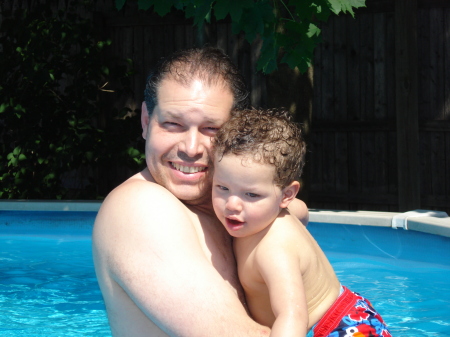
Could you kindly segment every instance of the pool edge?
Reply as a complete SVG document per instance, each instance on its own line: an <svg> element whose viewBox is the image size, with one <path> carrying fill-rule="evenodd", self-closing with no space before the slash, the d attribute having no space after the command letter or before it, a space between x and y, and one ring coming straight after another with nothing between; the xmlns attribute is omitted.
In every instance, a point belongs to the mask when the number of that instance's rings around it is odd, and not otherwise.
<svg viewBox="0 0 450 337"><path fill-rule="evenodd" d="M393 227L393 218L403 213L389 212L361 211L349 211L318 209L309 209L310 214L309 221L314 222L357 225L385 227ZM72 201L24 200L0 200L0 210L21 211L80 211L97 212L101 205L102 201L93 201L89 200L83 201ZM427 217L415 217L407 219L407 229L417 231L443 236L450 237L450 217Z"/></svg>
<svg viewBox="0 0 450 337"><path fill-rule="evenodd" d="M404 213L388 212L360 211L348 211L317 209L309 209L310 214L309 221L312 222L331 223L340 224L359 225L385 227L393 227L393 218ZM450 217L413 217L407 219L407 226L408 230L412 230L432 234L450 237ZM398 228L397 230L406 230L404 229Z"/></svg>
<svg viewBox="0 0 450 337"><path fill-rule="evenodd" d="M0 200L0 210L17 211L76 211L97 212L101 205L102 201L92 201L88 200L84 201L66 201L68 200L60 201L34 200L16 200L12 201L8 200Z"/></svg>

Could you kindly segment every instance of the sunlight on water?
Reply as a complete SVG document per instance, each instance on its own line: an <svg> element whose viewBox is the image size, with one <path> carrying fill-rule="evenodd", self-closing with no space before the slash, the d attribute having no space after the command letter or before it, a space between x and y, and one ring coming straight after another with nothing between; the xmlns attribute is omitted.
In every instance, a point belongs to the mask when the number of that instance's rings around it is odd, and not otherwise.
<svg viewBox="0 0 450 337"><path fill-rule="evenodd" d="M359 226L335 226L331 229L324 224L310 224L308 228L322 247L330 260L342 284L368 298L387 323L393 336L401 337L438 336L450 336L450 322L448 318L450 307L450 239L417 233L381 228L366 228ZM88 230L71 230L72 234L60 228L36 230L32 237L28 223L17 229L22 235L15 235L12 226L0 226L0 336L97 336L102 337L111 336L104 306L95 276L91 253L90 233L94 215L88 219L79 221L88 221ZM68 221L66 212L63 217Z"/></svg>
<svg viewBox="0 0 450 337"><path fill-rule="evenodd" d="M105 310L95 276L91 254L91 241L86 239L67 241L35 237L0 237L1 256L0 283L0 336L110 336Z"/></svg>

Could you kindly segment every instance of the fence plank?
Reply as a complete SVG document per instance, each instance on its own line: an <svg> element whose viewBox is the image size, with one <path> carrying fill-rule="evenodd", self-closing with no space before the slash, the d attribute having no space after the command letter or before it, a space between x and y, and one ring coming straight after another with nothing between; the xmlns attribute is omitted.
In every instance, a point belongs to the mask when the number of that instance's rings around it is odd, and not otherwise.
<svg viewBox="0 0 450 337"><path fill-rule="evenodd" d="M395 2L396 42L396 101L397 123L398 166L399 186L399 207L400 211L405 211L420 208L420 191L418 181L420 180L418 156L418 139L417 74L417 0L398 0Z"/></svg>
<svg viewBox="0 0 450 337"><path fill-rule="evenodd" d="M373 98L374 93L373 84L373 48L374 44L373 31L373 15L364 13L359 19L360 25L360 36L361 78L365 79L361 82L361 120L372 120L373 118L374 103Z"/></svg>
<svg viewBox="0 0 450 337"><path fill-rule="evenodd" d="M440 42L444 45L444 69L443 73L444 79L444 106L442 119L446 120L450 120L450 100L448 96L450 92L450 8L446 8L444 11L444 28L443 41ZM446 153L450 153L450 150Z"/></svg>
<svg viewBox="0 0 450 337"><path fill-rule="evenodd" d="M445 155L445 183L446 187L445 196L447 199L447 211L450 216L450 209L449 205L450 203L448 199L450 195L450 154L449 156L450 150L450 132L446 132L445 135L445 147L444 151Z"/></svg>
<svg viewBox="0 0 450 337"><path fill-rule="evenodd" d="M349 158L349 171L348 175L349 179L349 186L348 190L352 193L358 193L362 191L362 167L361 142L361 131L354 131L349 133L349 138L348 151L351 156L351 161Z"/></svg>
<svg viewBox="0 0 450 337"><path fill-rule="evenodd" d="M445 90L444 81L444 48L442 43L444 27L442 9L438 8L432 8L429 10L430 14L430 33L429 37L430 41L430 81L428 82L430 86L430 110L426 114L426 118L431 120L442 119L443 115L443 110L445 98L444 97L444 88Z"/></svg>
<svg viewBox="0 0 450 337"><path fill-rule="evenodd" d="M348 164L349 159L348 146L347 132L336 132L335 137L335 154L336 156L334 161L336 182L335 184L335 188L337 192L348 192L349 179L348 174L349 171Z"/></svg>
<svg viewBox="0 0 450 337"><path fill-rule="evenodd" d="M334 106L334 83L333 76L334 72L333 65L333 31L332 26L334 18L332 18L326 25L324 23L322 32L323 36L322 51L322 82L320 83L322 96L321 98L322 102L322 108L319 112L319 116L314 116L312 117L318 120L333 120L335 111Z"/></svg>
<svg viewBox="0 0 450 337"><path fill-rule="evenodd" d="M432 134L431 143L431 161L432 171L428 173L431 181L432 187L432 194L434 195L441 196L445 195L445 176L446 175L445 168L445 137L444 133L440 132L436 132Z"/></svg>
<svg viewBox="0 0 450 337"><path fill-rule="evenodd" d="M347 120L354 121L360 120L361 109L360 80L360 44L359 25L359 21L350 16L346 16L342 24L345 24L347 28L347 80L348 84L347 89Z"/></svg>
<svg viewBox="0 0 450 337"><path fill-rule="evenodd" d="M386 26L386 13L376 13L374 16L374 31L378 32L374 36L374 119L386 119L387 113L386 76L386 45L387 41Z"/></svg>
<svg viewBox="0 0 450 337"><path fill-rule="evenodd" d="M388 12L386 16L387 16L387 28L386 37L387 41L386 43L387 47L386 54L386 72L387 74L386 87L385 89L387 93L387 116L388 122L395 121L396 117L395 98L395 63L391 60L395 60L395 34L392 33L395 31L395 20L393 12Z"/></svg>
<svg viewBox="0 0 450 337"><path fill-rule="evenodd" d="M333 42L333 62L334 72L332 78L334 81L333 86L334 84L334 120L346 120L347 116L347 83L346 78L347 72L346 51L347 47L346 42L346 25L339 20L333 20L334 41Z"/></svg>
<svg viewBox="0 0 450 337"><path fill-rule="evenodd" d="M430 18L428 10L418 9L418 45L421 45L418 49L418 71L419 75L418 92L418 100L419 118L423 120L427 119L427 114L430 109L431 90L430 81L430 76L432 69L430 55Z"/></svg>

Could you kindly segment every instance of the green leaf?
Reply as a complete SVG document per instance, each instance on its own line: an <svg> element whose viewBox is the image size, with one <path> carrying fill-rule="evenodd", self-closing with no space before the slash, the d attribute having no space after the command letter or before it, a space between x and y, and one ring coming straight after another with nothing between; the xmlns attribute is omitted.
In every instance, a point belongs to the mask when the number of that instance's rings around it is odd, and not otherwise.
<svg viewBox="0 0 450 337"><path fill-rule="evenodd" d="M314 35L319 36L321 31L320 28L312 23L310 23L309 28L307 35L310 38L314 36Z"/></svg>
<svg viewBox="0 0 450 337"><path fill-rule="evenodd" d="M18 162L17 158L16 157L12 157L9 161L8 163L8 167L11 166L17 166Z"/></svg>
<svg viewBox="0 0 450 337"><path fill-rule="evenodd" d="M264 40L262 45L261 50L260 56L257 63L257 70L261 70L265 73L270 73L277 69L277 59L278 49L275 44L273 37L269 37Z"/></svg>
<svg viewBox="0 0 450 337"><path fill-rule="evenodd" d="M3 113L9 105L10 104L4 103L3 102L0 106L0 113Z"/></svg>
<svg viewBox="0 0 450 337"><path fill-rule="evenodd" d="M341 12L345 13L349 12L352 16L354 16L353 7L356 8L365 7L365 0L328 0L331 5L331 9L335 14L339 14Z"/></svg>
<svg viewBox="0 0 450 337"><path fill-rule="evenodd" d="M194 26L198 26L200 27L202 26L204 21L210 22L210 20L212 4L215 0L204 0L200 1L195 1L192 3L187 4L186 9L186 15L189 17L193 17L194 19Z"/></svg>
<svg viewBox="0 0 450 337"><path fill-rule="evenodd" d="M54 173L51 173L47 174L44 178L44 182L48 183L49 181L50 180L51 180L55 178L55 174Z"/></svg>
<svg viewBox="0 0 450 337"><path fill-rule="evenodd" d="M120 10L122 9L126 1L127 0L116 0L115 3L117 9Z"/></svg>
<svg viewBox="0 0 450 337"><path fill-rule="evenodd" d="M140 151L132 147L131 147L129 148L128 148L127 152L130 157L135 158L139 156L140 155Z"/></svg>
<svg viewBox="0 0 450 337"><path fill-rule="evenodd" d="M256 2L251 9L246 9L243 11L241 20L238 22L232 21L232 30L234 34L239 34L242 30L245 34L247 41L251 42L258 36L262 36L264 40L265 31L268 29L271 31L275 25L276 18L274 17L273 9L268 2Z"/></svg>
<svg viewBox="0 0 450 337"><path fill-rule="evenodd" d="M108 75L109 75L110 72L108 67L104 66L103 65L101 69L103 74Z"/></svg>
<svg viewBox="0 0 450 337"><path fill-rule="evenodd" d="M151 0L138 0L138 8L142 10L147 10L155 3Z"/></svg>
<svg viewBox="0 0 450 337"><path fill-rule="evenodd" d="M164 16L169 13L174 1L166 0L164 1L156 1L154 5L154 11L160 15L160 16Z"/></svg>
<svg viewBox="0 0 450 337"><path fill-rule="evenodd" d="M241 18L242 13L243 9L248 8L252 8L254 5L254 1L250 0L233 1L225 0L217 0L214 6L214 10L215 16L217 20L221 20L225 18L229 13L233 21L238 22Z"/></svg>

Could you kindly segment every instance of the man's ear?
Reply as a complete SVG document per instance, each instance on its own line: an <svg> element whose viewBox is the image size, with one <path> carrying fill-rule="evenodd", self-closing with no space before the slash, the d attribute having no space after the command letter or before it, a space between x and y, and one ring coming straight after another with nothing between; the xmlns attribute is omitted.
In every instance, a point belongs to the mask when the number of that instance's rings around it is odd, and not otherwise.
<svg viewBox="0 0 450 337"><path fill-rule="evenodd" d="M297 181L293 181L292 183L287 186L283 189L282 190L282 199L280 204L280 208L287 208L288 206L291 202L296 196L300 188L300 183Z"/></svg>
<svg viewBox="0 0 450 337"><path fill-rule="evenodd" d="M149 122L150 122L150 118L145 101L142 103L141 112L141 120L142 132L142 136L145 140L147 134Z"/></svg>

